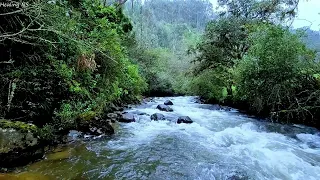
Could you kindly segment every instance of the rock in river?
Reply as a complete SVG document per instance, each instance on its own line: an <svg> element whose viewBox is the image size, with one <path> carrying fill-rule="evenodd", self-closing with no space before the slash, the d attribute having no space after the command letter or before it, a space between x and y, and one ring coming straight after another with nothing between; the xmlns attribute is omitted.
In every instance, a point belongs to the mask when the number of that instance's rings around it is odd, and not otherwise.
<svg viewBox="0 0 320 180"><path fill-rule="evenodd" d="M154 113L156 114L152 114L150 118L152 118L150 119L156 121L161 120L165 120L165 116L163 114L159 113Z"/></svg>
<svg viewBox="0 0 320 180"><path fill-rule="evenodd" d="M183 123L187 123L188 124L193 123L193 122L190 117L186 116L182 116L178 118L177 122L178 124Z"/></svg>
<svg viewBox="0 0 320 180"><path fill-rule="evenodd" d="M169 100L166 100L164 103L164 105L173 105L173 102Z"/></svg>
<svg viewBox="0 0 320 180"><path fill-rule="evenodd" d="M161 111L171 112L174 110L172 108L166 105L163 105L161 104L157 106L157 110L158 109Z"/></svg>
<svg viewBox="0 0 320 180"><path fill-rule="evenodd" d="M131 113L124 113L126 114L121 114L123 115L119 118L119 122L125 122L126 123L135 122L135 118L133 114Z"/></svg>
<svg viewBox="0 0 320 180"><path fill-rule="evenodd" d="M131 113L135 114L140 115L147 115L147 113L137 110L138 111L134 111Z"/></svg>

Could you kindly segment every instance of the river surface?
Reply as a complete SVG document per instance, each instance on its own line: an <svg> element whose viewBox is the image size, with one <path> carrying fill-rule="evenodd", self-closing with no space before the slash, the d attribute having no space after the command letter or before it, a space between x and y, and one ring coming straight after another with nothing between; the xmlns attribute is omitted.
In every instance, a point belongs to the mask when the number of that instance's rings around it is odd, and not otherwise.
<svg viewBox="0 0 320 180"><path fill-rule="evenodd" d="M251 118L234 110L229 111L223 110L215 110L215 106L196 103L195 97L174 97L174 98L157 98L127 111L143 111L149 115L137 115L137 123L120 124L116 134L112 137L86 141L75 141L54 154L48 154L46 159L18 170L27 176L43 177L37 179L105 179L170 180L226 180L255 179L260 180L269 179L320 180L320 133L315 129L298 125L294 126L275 124ZM163 102L168 99L174 103L172 112L161 112L155 107ZM188 116L195 122L192 124L175 124L176 119L180 116ZM150 115L157 112L165 114L167 121L150 121Z"/></svg>

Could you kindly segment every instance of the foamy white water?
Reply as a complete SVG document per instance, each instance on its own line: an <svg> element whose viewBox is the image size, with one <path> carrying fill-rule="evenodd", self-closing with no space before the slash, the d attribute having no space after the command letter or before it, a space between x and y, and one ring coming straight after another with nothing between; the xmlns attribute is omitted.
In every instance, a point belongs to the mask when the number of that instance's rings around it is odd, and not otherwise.
<svg viewBox="0 0 320 180"><path fill-rule="evenodd" d="M194 97L174 97L176 98L156 98L155 102L151 102L131 110L144 112L150 115L157 112L165 115L169 119L165 121L150 121L149 115L137 116L138 122L129 124L123 124L121 136L117 139L109 141L104 148L114 150L121 150L125 152L123 158L131 169L119 173L118 178L130 178L130 174L134 174L133 179L239 179L269 179L320 180L320 137L318 132L312 128L287 126L258 121L247 117L235 111L210 110L211 105L204 105L195 103ZM174 103L172 112L161 112L155 108L166 99L170 99ZM179 115L189 116L194 122L193 124L176 124L175 121Z"/></svg>
<svg viewBox="0 0 320 180"><path fill-rule="evenodd" d="M234 110L230 111L216 110L213 105L196 104L194 97L173 97L175 98L157 98L152 102L147 102L128 111L132 112L139 111L149 114L149 115L137 115L137 122L126 124L121 124L115 136L111 138L94 140L79 144L71 144L69 151L71 158L51 161L43 161L27 167L27 171L41 173L57 179L78 179L157 180L243 180L251 179L256 180L320 180L320 132L310 127L274 124L248 117ZM172 112L160 112L155 106L163 103L166 99L170 99L174 103ZM150 121L150 115L156 112L165 114L167 121ZM189 117L195 122L192 124L176 124L177 117L184 115Z"/></svg>

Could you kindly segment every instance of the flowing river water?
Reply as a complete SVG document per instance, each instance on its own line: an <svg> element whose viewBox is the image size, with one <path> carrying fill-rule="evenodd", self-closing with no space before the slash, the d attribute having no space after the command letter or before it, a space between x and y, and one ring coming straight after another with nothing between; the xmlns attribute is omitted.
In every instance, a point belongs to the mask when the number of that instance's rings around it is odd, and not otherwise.
<svg viewBox="0 0 320 180"><path fill-rule="evenodd" d="M32 175L41 179L103 179L172 180L178 179L185 180L210 180L271 179L320 180L320 132L310 127L282 125L263 121L251 118L234 110L229 111L223 110L215 110L215 105L196 104L195 97L174 97L172 98L156 98L151 101L128 110L133 112L137 111L144 112L149 115L137 115L137 122L126 124L120 124L115 135L109 138L102 138L90 141L77 141L68 145L55 154L48 154L46 159L30 165L19 170L22 177ZM161 112L155 107L163 102L168 99L174 103L172 112ZM180 116L188 116L195 122L192 124L175 124L176 119ZM162 121L150 121L150 115L157 112L164 114L168 120Z"/></svg>

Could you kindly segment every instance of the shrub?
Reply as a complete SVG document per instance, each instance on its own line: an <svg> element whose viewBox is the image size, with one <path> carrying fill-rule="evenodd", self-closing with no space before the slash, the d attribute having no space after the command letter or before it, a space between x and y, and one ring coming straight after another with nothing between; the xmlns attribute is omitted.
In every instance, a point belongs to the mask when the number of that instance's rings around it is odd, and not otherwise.
<svg viewBox="0 0 320 180"><path fill-rule="evenodd" d="M247 54L237 66L238 80L237 86L238 90L238 99L247 101L251 106L251 110L257 113L272 116L274 120L289 122L300 122L314 124L312 117L319 113L319 93L320 87L314 75L317 65L314 61L314 53L306 48L297 35L291 33L286 29L279 26L271 25L259 25L254 33L250 35L251 46Z"/></svg>

